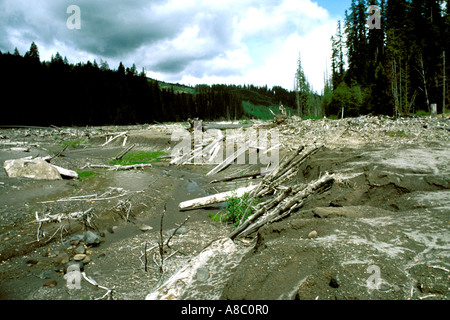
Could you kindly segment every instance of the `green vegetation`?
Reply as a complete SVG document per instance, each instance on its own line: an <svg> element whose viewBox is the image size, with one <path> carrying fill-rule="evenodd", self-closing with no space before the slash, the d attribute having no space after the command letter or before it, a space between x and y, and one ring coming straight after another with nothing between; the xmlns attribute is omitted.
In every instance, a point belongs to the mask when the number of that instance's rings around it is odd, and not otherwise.
<svg viewBox="0 0 450 320"><path fill-rule="evenodd" d="M175 84L167 83L162 81L158 81L156 80L158 83L161 90L172 90L176 93L194 94L195 93L195 89L192 87L180 84L179 83ZM155 80L149 79L149 81L155 81Z"/></svg>
<svg viewBox="0 0 450 320"><path fill-rule="evenodd" d="M144 164L153 162L157 162L161 160L160 156L162 155L166 155L167 153L163 151L136 151L138 152L129 153L125 155L122 159L118 160L112 160L111 163L113 165L127 165Z"/></svg>
<svg viewBox="0 0 450 320"><path fill-rule="evenodd" d="M417 111L414 115L416 116L423 117L428 117L430 116L430 112L427 112L423 110L421 110Z"/></svg>
<svg viewBox="0 0 450 320"><path fill-rule="evenodd" d="M67 141L63 141L58 145L63 148L64 148L68 146L72 148L79 148L87 145L87 140L65 140Z"/></svg>
<svg viewBox="0 0 450 320"><path fill-rule="evenodd" d="M407 137L407 135L404 130L398 130L400 131L391 132L387 132L387 135L390 137Z"/></svg>
<svg viewBox="0 0 450 320"><path fill-rule="evenodd" d="M244 110L244 111L250 118L254 118L264 120L273 120L273 114L269 111L272 110L275 114L279 113L278 107L276 106L271 106L255 105L252 103L248 101L243 101L242 103Z"/></svg>
<svg viewBox="0 0 450 320"><path fill-rule="evenodd" d="M95 177L100 174L99 173L94 171L77 171L78 176L80 181L87 181L87 180Z"/></svg>
<svg viewBox="0 0 450 320"><path fill-rule="evenodd" d="M241 197L239 197L235 194L227 199L227 207L220 212L216 214L210 214L209 216L215 221L232 223L234 227L238 227L241 221L245 221L248 217L252 215L255 211L253 206L257 203L255 199L253 203L250 203L250 198L248 192ZM245 212L249 205L251 205L249 209L245 215Z"/></svg>

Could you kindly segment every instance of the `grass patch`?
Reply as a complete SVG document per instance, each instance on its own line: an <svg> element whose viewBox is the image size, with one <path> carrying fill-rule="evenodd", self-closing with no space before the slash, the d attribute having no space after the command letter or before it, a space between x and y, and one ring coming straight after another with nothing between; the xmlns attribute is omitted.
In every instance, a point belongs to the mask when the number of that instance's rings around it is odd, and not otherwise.
<svg viewBox="0 0 450 320"><path fill-rule="evenodd" d="M387 132L387 135L390 137L407 137L407 135L404 130L401 130L397 131Z"/></svg>
<svg viewBox="0 0 450 320"><path fill-rule="evenodd" d="M273 120L274 116L273 115L270 111L271 110L276 114L280 113L278 107L279 106L270 106L256 105L252 103L247 101L243 101L242 103L245 114L246 114L252 118L254 118L264 120Z"/></svg>
<svg viewBox="0 0 450 320"><path fill-rule="evenodd" d="M78 176L80 181L86 181L88 179L96 177L96 176L100 174L98 172L90 171L81 171L79 172L77 171Z"/></svg>
<svg viewBox="0 0 450 320"><path fill-rule="evenodd" d="M419 110L413 115L420 117L428 117L430 116L430 112L428 112L423 110Z"/></svg>
<svg viewBox="0 0 450 320"><path fill-rule="evenodd" d="M145 164L153 162L157 162L161 160L160 156L162 155L166 155L167 153L163 151L137 151L137 152L130 153L132 152L126 154L122 159L118 160L112 160L111 163L113 165L120 165L124 166L126 165Z"/></svg>
<svg viewBox="0 0 450 320"><path fill-rule="evenodd" d="M87 145L87 140L68 140L60 142L59 146L62 148L64 148L68 146L72 148L79 148Z"/></svg>
<svg viewBox="0 0 450 320"><path fill-rule="evenodd" d="M233 224L234 227L239 227L240 223L244 221L255 212L254 206L257 202L255 199L254 201L246 214L245 213L246 209L250 204L250 197L248 192L241 197L239 197L235 194L227 199L227 207L220 212L216 214L209 214L210 218L215 221L222 222L227 222Z"/></svg>

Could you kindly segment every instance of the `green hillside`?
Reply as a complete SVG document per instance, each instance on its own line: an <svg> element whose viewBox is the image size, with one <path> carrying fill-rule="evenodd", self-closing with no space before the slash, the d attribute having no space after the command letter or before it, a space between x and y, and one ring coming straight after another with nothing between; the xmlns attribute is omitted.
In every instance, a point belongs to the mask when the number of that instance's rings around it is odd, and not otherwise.
<svg viewBox="0 0 450 320"><path fill-rule="evenodd" d="M149 79L149 81L157 81L160 89L163 90L172 91L176 94L183 94L195 95L201 92L206 87L210 88L214 91L219 92L226 92L230 94L241 103L244 110L244 114L243 118L252 119L270 120L273 119L273 114L279 114L279 105L283 104L287 109L288 114L295 114L294 105L295 107L295 93L280 87L274 87L270 89L266 86L262 87L258 87L251 85L214 85L210 86L204 85L198 85L194 87L180 84L178 83L175 84L153 79Z"/></svg>

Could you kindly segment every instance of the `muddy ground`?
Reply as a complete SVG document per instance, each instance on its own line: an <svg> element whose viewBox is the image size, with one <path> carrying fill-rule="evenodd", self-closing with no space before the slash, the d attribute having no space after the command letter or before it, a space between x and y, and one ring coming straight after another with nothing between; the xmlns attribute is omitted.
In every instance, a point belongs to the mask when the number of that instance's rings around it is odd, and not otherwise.
<svg viewBox="0 0 450 320"><path fill-rule="evenodd" d="M327 189L310 197L301 209L281 221L265 226L249 237L235 240L236 252L231 259L214 259L197 271L196 279L179 299L325 299L387 299L391 300L448 299L450 283L450 232L449 228L450 198L450 136L448 120L428 119L396 120L373 118L293 122L271 129L280 131L281 157L300 145L316 142L324 143L325 147L302 164L297 176L286 184L308 183L326 172L352 174L353 178L335 183ZM109 171L105 169L80 169L88 163L104 164L124 149L123 138L104 146L106 134L128 131L126 146L136 144L135 150L171 151L177 142L171 140L171 133L181 125L84 128L0 128L0 162L23 157L52 155L62 150L61 140L85 140L81 146L70 147L51 163L77 171L96 171L98 175L81 179L52 181L9 178L4 170L0 170L0 299L128 299L144 299L216 238L226 236L234 229L231 225L213 221L208 215L222 211L223 204L184 212L177 210L180 202L235 188L250 181L210 184L210 180L251 171L258 165L234 164L214 176L205 175L214 165L170 165L170 158L159 161L150 168L126 171ZM101 243L84 247L87 256L82 271L101 286L114 290L106 297L107 291L82 280L80 289L68 289L61 258L65 253L70 260L83 243L72 237L86 233L85 227L78 222L43 224L39 236L35 214L79 212L94 208L95 215L93 231L98 233ZM167 209L163 221L163 237L167 242L171 230L190 218L164 248L163 274L158 264L161 216L165 204ZM253 127L271 128L271 124L258 122ZM147 264L143 255L145 243L148 249ZM26 146L30 151L24 152L13 148ZM82 200L73 197L91 195Z"/></svg>

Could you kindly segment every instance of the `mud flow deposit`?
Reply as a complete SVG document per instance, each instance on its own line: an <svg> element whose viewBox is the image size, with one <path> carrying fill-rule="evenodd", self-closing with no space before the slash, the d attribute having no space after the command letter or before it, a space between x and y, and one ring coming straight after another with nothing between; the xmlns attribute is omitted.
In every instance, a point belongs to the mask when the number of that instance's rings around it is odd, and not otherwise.
<svg viewBox="0 0 450 320"><path fill-rule="evenodd" d="M188 132L188 124L147 125L76 128L32 128L26 127L0 128L0 255L0 299L284 299L346 299L445 300L449 298L450 276L450 124L448 119L365 117L331 120L301 121L293 117L280 125L259 121L244 125L209 124L209 130ZM219 198L225 192L244 190L250 207L242 200L234 206L251 215L246 222L222 221L230 197ZM181 154L176 151L186 133L192 151ZM251 136L262 133L268 137L266 142ZM205 136L199 143L196 134ZM209 161L218 155L221 161ZM278 166L273 166L276 153Z"/></svg>

